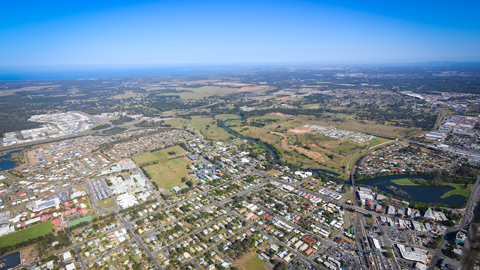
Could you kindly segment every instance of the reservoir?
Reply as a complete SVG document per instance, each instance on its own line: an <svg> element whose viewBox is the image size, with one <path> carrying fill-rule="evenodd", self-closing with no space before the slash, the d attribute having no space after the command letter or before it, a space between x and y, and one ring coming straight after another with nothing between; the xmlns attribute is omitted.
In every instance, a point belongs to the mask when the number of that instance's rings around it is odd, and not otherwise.
<svg viewBox="0 0 480 270"><path fill-rule="evenodd" d="M441 203L451 205L463 205L467 199L463 196L459 195L452 195L446 198L442 198L440 197L449 191L455 189L450 186L430 187L432 186L415 186L399 185L390 181L395 179L408 178L420 179L423 177L411 175L392 175L390 176L380 177L372 179L367 180L357 181L356 183L375 187L389 194L403 198L407 200L412 201L427 203ZM405 191L408 195L403 195L395 194L390 190L386 188L388 186L393 186L401 189Z"/></svg>
<svg viewBox="0 0 480 270"><path fill-rule="evenodd" d="M0 270L3 270L12 269L17 266L20 265L20 252L18 252L4 256L0 258Z"/></svg>
<svg viewBox="0 0 480 270"><path fill-rule="evenodd" d="M11 161L7 160L13 153L17 153L22 151L22 149L18 149L20 150L15 150L8 153L6 155L0 156L0 159L2 159L4 160L0 162L0 171L7 170L12 168L15 167L17 162L15 161Z"/></svg>

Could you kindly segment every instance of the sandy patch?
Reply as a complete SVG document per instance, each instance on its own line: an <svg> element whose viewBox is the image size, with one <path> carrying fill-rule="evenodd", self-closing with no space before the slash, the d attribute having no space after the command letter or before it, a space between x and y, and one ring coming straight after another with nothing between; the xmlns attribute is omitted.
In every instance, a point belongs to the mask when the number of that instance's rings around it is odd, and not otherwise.
<svg viewBox="0 0 480 270"><path fill-rule="evenodd" d="M311 131L307 128L303 127L299 127L292 129L286 132L288 133L297 134L301 134L308 133Z"/></svg>

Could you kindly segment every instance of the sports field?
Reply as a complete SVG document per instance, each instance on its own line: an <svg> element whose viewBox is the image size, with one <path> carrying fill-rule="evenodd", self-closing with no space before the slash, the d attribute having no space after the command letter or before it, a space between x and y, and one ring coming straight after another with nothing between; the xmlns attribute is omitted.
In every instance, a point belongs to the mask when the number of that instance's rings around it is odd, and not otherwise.
<svg viewBox="0 0 480 270"><path fill-rule="evenodd" d="M267 270L272 268L267 267L265 262L257 257L257 254L254 252L250 252L235 262L236 263L244 269L247 270Z"/></svg>
<svg viewBox="0 0 480 270"><path fill-rule="evenodd" d="M186 151L182 148L179 146L174 146L162 150L151 153L149 152L136 156L133 158L134 162L138 165L150 162L163 160L176 156L174 155L169 155L168 152L175 152L176 154L185 153Z"/></svg>
<svg viewBox="0 0 480 270"><path fill-rule="evenodd" d="M92 216L88 216L81 218L67 223L67 227L71 227L76 225L82 222L92 222L93 219Z"/></svg>
<svg viewBox="0 0 480 270"><path fill-rule="evenodd" d="M45 235L53 231L52 225L51 224L51 220L28 228L23 230L12 233L2 237L0 237L0 248L5 246L9 246L17 244L28 240L34 238Z"/></svg>
<svg viewBox="0 0 480 270"><path fill-rule="evenodd" d="M182 185L181 178L183 177L187 177L190 170L185 167L192 162L185 158L179 158L175 159L161 162L158 164L147 166L145 168L150 176L151 176L151 180L157 183L159 188L163 188L168 189L178 185Z"/></svg>

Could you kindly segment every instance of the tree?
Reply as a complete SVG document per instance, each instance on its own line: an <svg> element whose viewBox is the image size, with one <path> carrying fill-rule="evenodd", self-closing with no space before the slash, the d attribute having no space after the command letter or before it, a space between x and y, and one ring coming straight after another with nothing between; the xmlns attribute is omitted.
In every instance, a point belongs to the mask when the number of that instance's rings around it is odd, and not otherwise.
<svg viewBox="0 0 480 270"><path fill-rule="evenodd" d="M455 222L452 220L447 220L443 222L444 224L445 225L449 227L451 227L455 226Z"/></svg>
<svg viewBox="0 0 480 270"><path fill-rule="evenodd" d="M386 256L391 259L394 258L394 254L392 252L388 252L387 251Z"/></svg>
<svg viewBox="0 0 480 270"><path fill-rule="evenodd" d="M276 263L274 267L275 270L286 270L287 268L287 266L285 262L281 261L277 263Z"/></svg>

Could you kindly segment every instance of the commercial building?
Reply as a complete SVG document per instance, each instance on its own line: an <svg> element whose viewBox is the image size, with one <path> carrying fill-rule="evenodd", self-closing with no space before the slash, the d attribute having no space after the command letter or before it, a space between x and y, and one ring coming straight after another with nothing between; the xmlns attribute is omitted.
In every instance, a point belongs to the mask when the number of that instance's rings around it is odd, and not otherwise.
<svg viewBox="0 0 480 270"><path fill-rule="evenodd" d="M36 212L53 207L58 207L56 206L60 205L60 200L57 198L53 198L55 199L47 200L40 200L36 201L31 204L27 205L27 208L33 212Z"/></svg>

